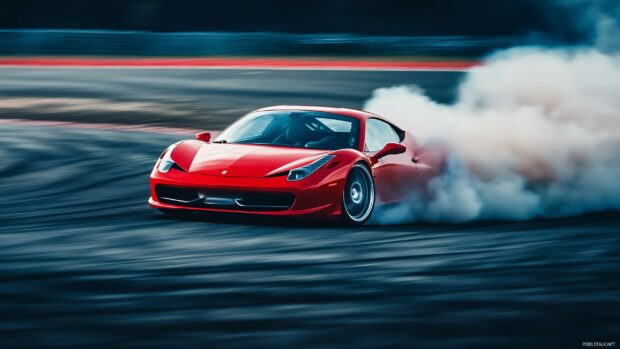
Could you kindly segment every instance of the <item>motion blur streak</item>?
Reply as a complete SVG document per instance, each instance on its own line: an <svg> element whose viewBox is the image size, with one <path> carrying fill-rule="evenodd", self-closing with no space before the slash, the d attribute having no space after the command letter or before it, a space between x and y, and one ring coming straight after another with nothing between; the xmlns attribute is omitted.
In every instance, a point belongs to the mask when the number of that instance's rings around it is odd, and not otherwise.
<svg viewBox="0 0 620 349"><path fill-rule="evenodd" d="M144 125L129 125L105 123L84 123L76 122L54 121L24 120L18 119L0 119L0 125L16 125L39 126L53 127L74 128L104 130L124 131L153 132L165 134L174 134L190 136L199 132L203 132L205 130L181 128L167 127ZM210 131L215 136L221 131Z"/></svg>
<svg viewBox="0 0 620 349"><path fill-rule="evenodd" d="M429 182L430 199L424 199L415 193L407 204L377 212L374 219L383 223L406 221L468 221L478 219L499 219L522 220L537 217L563 216L592 211L620 209L620 186L616 183L620 175L620 58L592 49L573 50L518 48L494 54L481 66L470 70L461 84L456 102L450 105L439 104L426 97L421 89L414 86L404 86L377 89L366 105L366 109L387 116L428 142L434 136L449 149L446 172Z"/></svg>

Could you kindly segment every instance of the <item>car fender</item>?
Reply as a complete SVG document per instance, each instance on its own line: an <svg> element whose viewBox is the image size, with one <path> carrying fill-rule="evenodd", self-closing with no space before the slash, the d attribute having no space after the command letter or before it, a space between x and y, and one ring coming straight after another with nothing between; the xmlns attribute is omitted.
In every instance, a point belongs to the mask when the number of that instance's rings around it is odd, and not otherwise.
<svg viewBox="0 0 620 349"><path fill-rule="evenodd" d="M196 154L205 143L200 141L192 140L184 140L179 142L178 142L172 151L171 157L174 162L179 166L186 171L188 171L196 155Z"/></svg>
<svg viewBox="0 0 620 349"><path fill-rule="evenodd" d="M372 163L369 157L365 154L359 151L352 149L341 149L333 152L332 154L336 155L336 160L341 161L347 163L347 174L356 163L361 162L365 163L372 172Z"/></svg>

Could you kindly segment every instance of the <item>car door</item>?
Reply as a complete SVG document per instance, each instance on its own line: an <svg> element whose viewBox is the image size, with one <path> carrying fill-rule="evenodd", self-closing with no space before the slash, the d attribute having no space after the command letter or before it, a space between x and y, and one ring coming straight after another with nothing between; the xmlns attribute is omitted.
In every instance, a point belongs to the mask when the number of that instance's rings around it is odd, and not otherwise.
<svg viewBox="0 0 620 349"><path fill-rule="evenodd" d="M414 181L416 174L416 170L415 163L411 160L414 156L408 147L406 152L399 154L392 154L379 158L373 165L373 170L376 192L377 197L380 203L390 203L402 200L409 193ZM366 123L364 151L371 157L383 148L387 143L402 143L403 139L394 127L380 119L373 118L369 118Z"/></svg>

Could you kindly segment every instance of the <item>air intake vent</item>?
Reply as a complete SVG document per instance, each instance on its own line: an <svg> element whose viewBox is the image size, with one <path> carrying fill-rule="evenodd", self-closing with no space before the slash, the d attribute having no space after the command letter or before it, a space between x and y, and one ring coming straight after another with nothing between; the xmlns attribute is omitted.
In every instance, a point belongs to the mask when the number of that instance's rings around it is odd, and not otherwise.
<svg viewBox="0 0 620 349"><path fill-rule="evenodd" d="M156 185L155 190L159 201L179 206L202 208L216 208L243 211L278 211L290 209L295 199L294 195L290 193L274 192L261 192L231 191L219 189L204 189L186 188L161 185Z"/></svg>

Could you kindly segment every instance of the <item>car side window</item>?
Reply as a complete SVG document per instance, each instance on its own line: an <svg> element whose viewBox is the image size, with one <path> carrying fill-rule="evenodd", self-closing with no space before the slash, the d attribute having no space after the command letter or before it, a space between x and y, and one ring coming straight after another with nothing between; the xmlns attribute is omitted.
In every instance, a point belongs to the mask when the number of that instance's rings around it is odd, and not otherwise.
<svg viewBox="0 0 620 349"><path fill-rule="evenodd" d="M400 137L391 125L378 119L371 118L366 121L365 142L365 150L371 152L379 151L388 143L400 143Z"/></svg>

